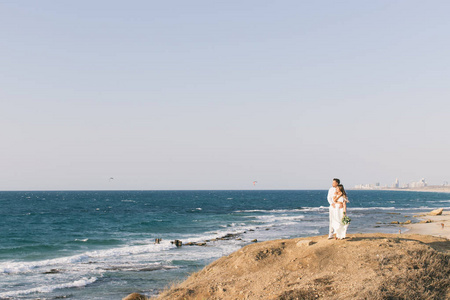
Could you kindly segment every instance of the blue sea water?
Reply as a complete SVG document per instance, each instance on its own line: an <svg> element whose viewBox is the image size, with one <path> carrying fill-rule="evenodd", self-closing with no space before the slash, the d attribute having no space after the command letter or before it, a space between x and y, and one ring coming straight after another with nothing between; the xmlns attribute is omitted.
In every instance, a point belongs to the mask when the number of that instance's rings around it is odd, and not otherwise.
<svg viewBox="0 0 450 300"><path fill-rule="evenodd" d="M327 191L310 190L292 191L78 191L0 192L0 299L119 299L134 291L151 296L156 294L171 283L182 281L190 274L216 259L249 244L254 239L260 241L328 234L328 204L326 200ZM398 233L399 227L389 224L393 220L413 219L412 214L440 207L450 208L450 194L439 193L376 191L349 191L349 204L348 213L352 220L348 233L369 232ZM179 238L183 243L209 241L206 246L184 246L178 248L169 242ZM231 233L230 239L210 241ZM153 243L157 237L163 239L160 244Z"/></svg>

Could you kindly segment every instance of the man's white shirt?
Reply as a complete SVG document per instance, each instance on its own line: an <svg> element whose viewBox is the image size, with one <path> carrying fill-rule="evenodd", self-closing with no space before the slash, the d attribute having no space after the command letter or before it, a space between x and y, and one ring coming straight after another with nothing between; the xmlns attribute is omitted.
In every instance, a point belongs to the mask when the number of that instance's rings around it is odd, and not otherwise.
<svg viewBox="0 0 450 300"><path fill-rule="evenodd" d="M328 192L328 194L327 199L330 205L331 206L333 202L333 197L335 193L336 189L335 187L331 187Z"/></svg>

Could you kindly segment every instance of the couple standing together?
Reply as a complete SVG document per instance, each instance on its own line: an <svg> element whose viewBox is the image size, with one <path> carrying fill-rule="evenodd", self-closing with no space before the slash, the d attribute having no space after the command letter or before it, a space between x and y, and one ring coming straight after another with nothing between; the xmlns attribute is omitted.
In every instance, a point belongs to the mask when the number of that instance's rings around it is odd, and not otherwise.
<svg viewBox="0 0 450 300"><path fill-rule="evenodd" d="M340 184L340 179L334 178L332 182L332 186L329 190L328 194L327 199L330 205L329 210L329 222L330 220L329 229L329 234L328 239L332 239L334 234L335 239L345 239L348 225L343 223L343 218L346 214L347 210L347 203L349 202L343 185Z"/></svg>

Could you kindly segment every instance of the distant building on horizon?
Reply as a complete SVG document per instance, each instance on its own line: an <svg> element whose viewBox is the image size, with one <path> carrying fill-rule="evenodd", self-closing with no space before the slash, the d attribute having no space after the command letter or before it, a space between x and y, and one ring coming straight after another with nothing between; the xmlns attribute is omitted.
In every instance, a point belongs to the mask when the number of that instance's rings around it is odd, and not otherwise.
<svg viewBox="0 0 450 300"><path fill-rule="evenodd" d="M399 180L397 177L393 185L392 184L392 188L399 188L400 186Z"/></svg>
<svg viewBox="0 0 450 300"><path fill-rule="evenodd" d="M366 190L375 189L382 189L386 188L399 189L416 188L421 187L427 187L428 183L426 182L425 178L423 178L417 182L406 183L400 186L400 182L398 178L396 178L393 184L389 186L390 185L385 185L381 186L381 185L378 181L374 184L362 184L356 185L355 184L354 189L362 189ZM443 186L448 186L448 182L444 180Z"/></svg>
<svg viewBox="0 0 450 300"><path fill-rule="evenodd" d="M425 180L425 178L422 178L420 181L416 182L414 182L410 183L409 187L415 188L416 187L426 187L428 185Z"/></svg>

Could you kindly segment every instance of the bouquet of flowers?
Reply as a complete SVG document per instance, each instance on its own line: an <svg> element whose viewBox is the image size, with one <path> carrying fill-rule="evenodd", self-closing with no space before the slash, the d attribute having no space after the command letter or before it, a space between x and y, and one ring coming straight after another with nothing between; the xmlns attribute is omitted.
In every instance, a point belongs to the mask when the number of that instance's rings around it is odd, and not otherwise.
<svg viewBox="0 0 450 300"><path fill-rule="evenodd" d="M344 215L342 219L342 223L345 225L350 224L351 220L352 219L348 217L344 211Z"/></svg>

